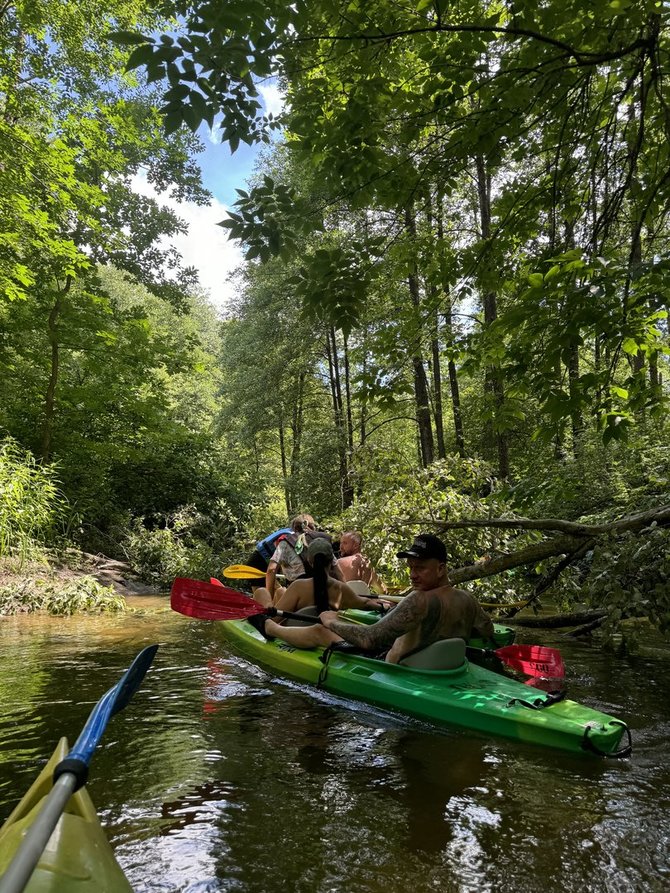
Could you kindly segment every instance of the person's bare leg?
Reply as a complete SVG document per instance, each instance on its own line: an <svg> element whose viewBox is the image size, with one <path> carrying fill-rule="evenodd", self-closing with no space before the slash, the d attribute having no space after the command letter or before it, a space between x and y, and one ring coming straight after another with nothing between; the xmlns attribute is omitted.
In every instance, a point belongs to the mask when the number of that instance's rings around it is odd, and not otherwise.
<svg viewBox="0 0 670 893"><path fill-rule="evenodd" d="M271 620L267 620L265 624L265 633L269 636L280 638L287 643L299 648L326 647L334 642L341 641L341 637L319 624L315 624L304 628L296 627L284 627Z"/></svg>
<svg viewBox="0 0 670 893"><path fill-rule="evenodd" d="M253 592L253 599L257 602L264 607L271 607L273 603L272 598L267 588L263 587L257 587Z"/></svg>

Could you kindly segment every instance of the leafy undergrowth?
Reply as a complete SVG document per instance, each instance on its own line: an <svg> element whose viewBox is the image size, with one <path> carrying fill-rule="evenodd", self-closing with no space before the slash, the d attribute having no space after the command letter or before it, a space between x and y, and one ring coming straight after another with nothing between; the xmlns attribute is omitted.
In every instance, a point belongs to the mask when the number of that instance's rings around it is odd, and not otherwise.
<svg viewBox="0 0 670 893"><path fill-rule="evenodd" d="M0 582L0 615L13 615L22 613L43 612L55 615L72 615L78 613L91 613L95 614L123 612L127 610L126 600L116 593L112 586L103 586L90 576L80 576L65 580L35 576L23 576Z"/></svg>

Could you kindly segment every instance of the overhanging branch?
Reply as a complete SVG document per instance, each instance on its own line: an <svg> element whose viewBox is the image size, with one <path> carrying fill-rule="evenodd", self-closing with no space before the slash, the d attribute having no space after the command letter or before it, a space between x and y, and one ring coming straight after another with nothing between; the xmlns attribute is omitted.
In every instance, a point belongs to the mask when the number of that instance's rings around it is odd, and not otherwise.
<svg viewBox="0 0 670 893"><path fill-rule="evenodd" d="M457 521L438 521L439 531L473 528L489 528L552 531L557 531L574 536L587 537L620 533L628 531L639 531L655 523L659 526L670 524L670 505L664 505L647 511L624 517L612 522L592 525L558 519L501 518L487 519L465 519ZM425 523L435 524L434 520L425 519Z"/></svg>

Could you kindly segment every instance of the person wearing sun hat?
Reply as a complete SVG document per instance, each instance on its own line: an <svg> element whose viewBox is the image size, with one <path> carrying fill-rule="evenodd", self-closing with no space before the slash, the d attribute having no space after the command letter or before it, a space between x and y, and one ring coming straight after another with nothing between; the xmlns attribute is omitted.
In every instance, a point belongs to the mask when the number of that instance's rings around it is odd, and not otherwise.
<svg viewBox="0 0 670 893"><path fill-rule="evenodd" d="M406 559L413 590L391 611L373 625L353 625L340 620L336 611L326 611L320 614L320 624L303 629L282 627L270 620L265 623L263 632L268 637L279 637L293 646L307 648L319 646L325 647L340 641L345 641L389 662L397 663L401 659L441 639L456 638L470 639L474 634L490 640L493 635L493 623L471 594L452 585L448 579L446 545L436 536L427 532L417 535L408 548L397 553L398 557Z"/></svg>

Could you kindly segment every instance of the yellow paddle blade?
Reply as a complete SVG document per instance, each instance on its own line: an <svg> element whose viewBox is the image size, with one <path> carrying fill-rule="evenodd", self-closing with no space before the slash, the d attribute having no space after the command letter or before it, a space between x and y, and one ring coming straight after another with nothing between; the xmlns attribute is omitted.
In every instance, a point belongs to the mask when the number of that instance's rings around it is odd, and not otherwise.
<svg viewBox="0 0 670 893"><path fill-rule="evenodd" d="M235 564L227 567L222 570L223 576L230 579L265 579L265 572L259 569L244 565Z"/></svg>

